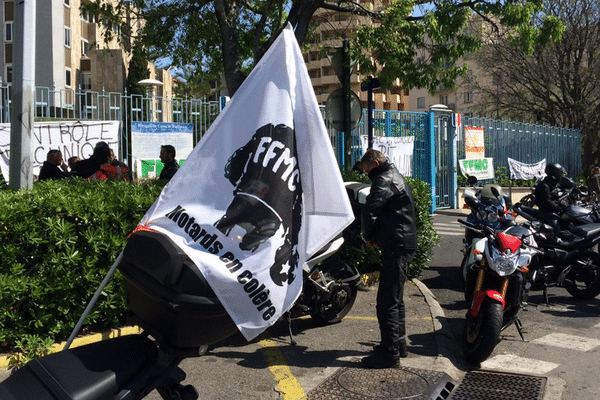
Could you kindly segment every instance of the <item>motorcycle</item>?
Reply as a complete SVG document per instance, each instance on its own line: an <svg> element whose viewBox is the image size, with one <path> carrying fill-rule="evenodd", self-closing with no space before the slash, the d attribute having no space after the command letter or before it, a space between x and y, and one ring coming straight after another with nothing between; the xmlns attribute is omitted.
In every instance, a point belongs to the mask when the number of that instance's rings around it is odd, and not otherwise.
<svg viewBox="0 0 600 400"><path fill-rule="evenodd" d="M475 364L479 364L490 356L498 342L501 331L514 323L522 339L525 340L518 314L527 297L528 286L526 277L529 271L527 267L537 252L535 242L529 230L520 225L514 225L502 230L495 230L487 226L477 226L463 220L458 221L467 228L485 237L476 243L473 252L476 262L471 265L468 271L465 294L469 304L463 334L463 351L467 359Z"/></svg>
<svg viewBox="0 0 600 400"><path fill-rule="evenodd" d="M557 233L554 227L539 221L535 216L530 214L529 208L516 205L515 212L528 220L539 249L539 253L534 259L530 267L531 273L529 279L532 285L532 290L542 290L547 304L548 302L547 288L552 287L563 287L574 297L580 299L592 299L600 294L600 254L593 250L600 242L600 223L591 223L575 226L566 231L561 231Z"/></svg>
<svg viewBox="0 0 600 400"><path fill-rule="evenodd" d="M129 400L142 399L155 389L164 400L194 400L199 398L198 390L189 384L183 384L187 374L178 366L185 358L201 356L213 345L231 336L238 331L236 326L203 276L186 254L165 235L149 230L139 230L134 233L106 276L76 326L63 351L30 361L0 383L0 398L4 400L53 400L60 399L83 400ZM304 284L302 296L292 308L309 314L319 322L326 324L340 321L350 310L356 298L360 275L354 266L349 266L338 259L330 259L342 246L344 239L343 235L329 243L303 265ZM69 348L94 304L116 270L120 270L123 280L128 322L139 326L143 331L139 334L124 336L75 348ZM356 203L362 198L360 189L349 184L348 193Z"/></svg>
<svg viewBox="0 0 600 400"><path fill-rule="evenodd" d="M474 186L478 179L470 175L468 182L471 184L471 188L465 190L463 196L465 203L471 211L467 218L467 222L479 226L485 225L494 229L509 226L512 222L512 215L508 212L509 196L504 194L500 186L492 184L486 184L482 189L475 189ZM463 258L460 265L462 282L466 282L467 273L469 266L475 262L473 251L477 242L484 238L484 235L476 233L469 229L465 229L465 235L462 242L463 246L462 250L463 254ZM494 196L492 192L492 187L499 193L498 197Z"/></svg>

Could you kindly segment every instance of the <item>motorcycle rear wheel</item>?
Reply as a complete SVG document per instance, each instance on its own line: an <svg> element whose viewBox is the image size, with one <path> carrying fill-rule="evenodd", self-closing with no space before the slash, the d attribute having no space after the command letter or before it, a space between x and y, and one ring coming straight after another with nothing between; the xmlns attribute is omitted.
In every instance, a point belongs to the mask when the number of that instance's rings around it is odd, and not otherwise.
<svg viewBox="0 0 600 400"><path fill-rule="evenodd" d="M503 308L501 304L485 299L477 317L472 316L470 310L468 311L463 335L463 351L466 359L475 364L479 364L490 356L499 341L503 320Z"/></svg>
<svg viewBox="0 0 600 400"><path fill-rule="evenodd" d="M571 271L566 276L564 284L565 289L575 298L588 300L594 298L600 294L600 253L589 251L582 254L571 267Z"/></svg>
<svg viewBox="0 0 600 400"><path fill-rule="evenodd" d="M357 286L345 283L341 284L336 283L332 290L331 296L329 301L315 304L310 310L310 314L313 319L320 324L325 325L336 323L341 321L350 311L357 297ZM332 279L327 274L325 274L328 279Z"/></svg>

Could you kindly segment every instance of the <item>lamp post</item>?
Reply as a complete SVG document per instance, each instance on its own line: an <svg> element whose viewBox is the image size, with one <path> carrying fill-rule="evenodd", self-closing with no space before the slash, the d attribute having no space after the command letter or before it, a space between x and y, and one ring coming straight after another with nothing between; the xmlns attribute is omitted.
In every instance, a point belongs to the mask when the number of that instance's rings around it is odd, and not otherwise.
<svg viewBox="0 0 600 400"><path fill-rule="evenodd" d="M163 82L155 79L145 79L138 82L140 86L146 87L147 94L150 98L150 105L149 109L151 117L149 121L154 122L155 118L154 117L154 88L163 86Z"/></svg>

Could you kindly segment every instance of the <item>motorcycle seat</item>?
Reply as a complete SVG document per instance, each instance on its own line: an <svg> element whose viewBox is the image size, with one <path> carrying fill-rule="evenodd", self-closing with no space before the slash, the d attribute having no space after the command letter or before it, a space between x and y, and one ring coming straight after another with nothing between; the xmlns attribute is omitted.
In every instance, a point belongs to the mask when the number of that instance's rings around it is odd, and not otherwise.
<svg viewBox="0 0 600 400"><path fill-rule="evenodd" d="M591 224L586 224L574 227L570 231L577 236L581 237L585 239L592 237L598 236L600 233L600 223L589 223Z"/></svg>
<svg viewBox="0 0 600 400"><path fill-rule="evenodd" d="M112 398L144 370L152 366L158 357L157 347L150 339L142 335L130 335L90 344L49 355L29 362L6 379L0 386L0 399L7 400L34 399L39 400L99 400Z"/></svg>

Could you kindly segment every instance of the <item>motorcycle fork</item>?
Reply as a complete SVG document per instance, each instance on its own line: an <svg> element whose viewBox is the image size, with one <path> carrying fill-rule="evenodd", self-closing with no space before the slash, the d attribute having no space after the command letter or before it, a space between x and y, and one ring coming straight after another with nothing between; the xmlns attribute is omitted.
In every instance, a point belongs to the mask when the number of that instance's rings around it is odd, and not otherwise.
<svg viewBox="0 0 600 400"><path fill-rule="evenodd" d="M503 308L505 307L505 298L509 282L507 277L502 278L502 282L500 291L492 290L482 290L485 272L485 267L478 270L477 282L476 281L473 299L470 312L473 317L477 317L484 299L488 297L502 304Z"/></svg>

